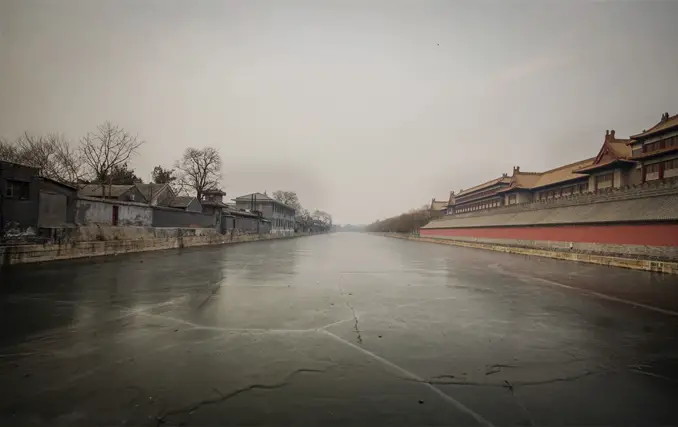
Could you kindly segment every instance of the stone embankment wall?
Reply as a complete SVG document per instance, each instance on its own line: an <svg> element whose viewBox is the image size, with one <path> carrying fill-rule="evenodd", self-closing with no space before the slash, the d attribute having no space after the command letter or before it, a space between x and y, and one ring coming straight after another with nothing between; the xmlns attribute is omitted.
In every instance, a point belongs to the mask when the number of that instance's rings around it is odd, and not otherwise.
<svg viewBox="0 0 678 427"><path fill-rule="evenodd" d="M655 261L678 261L678 182L672 181L598 192L575 197L571 197L448 216L431 222L419 231L419 238L443 240L465 244L532 249L554 253L554 257L562 258L564 253L598 255ZM577 258L569 254L567 259Z"/></svg>
<svg viewBox="0 0 678 427"><path fill-rule="evenodd" d="M212 228L175 228L90 226L63 230L55 235L52 242L43 244L31 244L0 246L0 265L29 263L108 255L209 245L235 243L304 236L309 233L267 234L251 234L234 231L223 235Z"/></svg>
<svg viewBox="0 0 678 427"><path fill-rule="evenodd" d="M391 233L384 234L389 237L425 242L458 246L477 249L491 250L501 252L543 257L588 263L655 272L674 274L678 274L678 262L651 259L639 257L632 258L628 257L571 251L539 249L535 248L506 245L461 241L422 237L411 235Z"/></svg>

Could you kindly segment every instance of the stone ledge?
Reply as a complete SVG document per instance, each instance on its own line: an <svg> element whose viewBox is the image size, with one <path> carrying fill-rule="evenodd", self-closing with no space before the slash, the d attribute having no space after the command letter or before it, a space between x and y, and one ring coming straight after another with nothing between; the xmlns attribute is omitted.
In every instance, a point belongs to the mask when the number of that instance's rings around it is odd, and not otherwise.
<svg viewBox="0 0 678 427"><path fill-rule="evenodd" d="M109 240L102 241L98 240L73 242L58 244L29 244L13 246L0 246L0 266L7 265L42 262L100 256L181 248L225 244L232 244L307 236L311 233L299 233L292 235L282 235L266 234L258 235L242 234L233 236L217 234L211 234L167 237L157 238Z"/></svg>
<svg viewBox="0 0 678 427"><path fill-rule="evenodd" d="M450 245L464 247L497 251L501 252L544 257L603 265L639 270L672 274L678 274L678 262L663 261L634 258L629 258L573 252L566 252L501 245L465 242L452 240L400 235L385 233L384 236L408 240Z"/></svg>

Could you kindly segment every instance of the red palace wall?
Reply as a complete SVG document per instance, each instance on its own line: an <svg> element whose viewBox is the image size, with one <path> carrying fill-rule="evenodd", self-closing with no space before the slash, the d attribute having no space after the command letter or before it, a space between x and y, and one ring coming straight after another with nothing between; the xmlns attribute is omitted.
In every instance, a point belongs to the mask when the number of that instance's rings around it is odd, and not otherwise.
<svg viewBox="0 0 678 427"><path fill-rule="evenodd" d="M419 234L423 237L471 237L493 239L504 239L542 241L556 241L590 243L659 246L678 246L678 224L626 224L624 225L571 225L524 227L455 228L443 229L421 229Z"/></svg>

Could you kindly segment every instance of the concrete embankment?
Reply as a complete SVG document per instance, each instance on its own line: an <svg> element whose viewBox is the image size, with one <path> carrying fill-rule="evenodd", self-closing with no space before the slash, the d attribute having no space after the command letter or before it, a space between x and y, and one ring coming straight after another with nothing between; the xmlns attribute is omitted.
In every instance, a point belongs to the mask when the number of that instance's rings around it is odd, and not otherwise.
<svg viewBox="0 0 678 427"><path fill-rule="evenodd" d="M211 228L175 228L91 226L67 230L43 244L20 244L0 246L0 265L20 264L129 253L209 245L238 243L305 236L309 233L275 234L248 234L235 232L222 234Z"/></svg>
<svg viewBox="0 0 678 427"><path fill-rule="evenodd" d="M450 245L478 249L482 249L510 253L543 257L618 267L640 270L673 274L678 274L678 262L643 258L639 257L635 258L605 255L562 250L550 250L516 246L460 241L440 238L424 237L403 234L389 233L384 233L385 236L415 241Z"/></svg>

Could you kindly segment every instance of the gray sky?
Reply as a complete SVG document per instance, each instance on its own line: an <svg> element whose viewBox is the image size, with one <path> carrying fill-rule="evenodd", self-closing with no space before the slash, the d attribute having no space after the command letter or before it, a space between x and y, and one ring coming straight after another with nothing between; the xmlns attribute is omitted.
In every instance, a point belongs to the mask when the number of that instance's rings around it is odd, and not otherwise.
<svg viewBox="0 0 678 427"><path fill-rule="evenodd" d="M142 1L108 0L58 1L0 0L0 135L12 138L22 132L62 132L74 141L106 119L139 134L147 143L131 164L145 180L155 164L172 165L186 147L217 146L224 160L224 187L230 198L254 191L296 190L304 207L328 210L336 223L365 223L401 212L494 177L520 164L521 169L537 171L596 155L606 129L615 129L622 138L655 124L663 111L678 112L678 1L405 1L389 0L309 1Z"/></svg>

